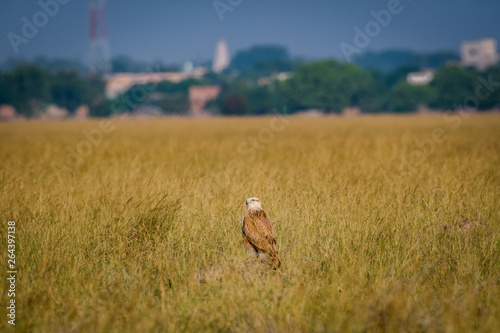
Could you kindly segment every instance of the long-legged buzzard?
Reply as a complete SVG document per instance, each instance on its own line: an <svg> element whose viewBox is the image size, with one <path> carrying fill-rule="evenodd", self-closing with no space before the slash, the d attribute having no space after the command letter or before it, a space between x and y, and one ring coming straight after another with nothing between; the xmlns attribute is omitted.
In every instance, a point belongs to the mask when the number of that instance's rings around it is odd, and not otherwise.
<svg viewBox="0 0 500 333"><path fill-rule="evenodd" d="M272 226L266 215L266 214L262 208L260 199L254 197L246 198L247 211L242 222L242 227L243 243L245 247L245 251L249 253L257 254L262 258L269 257L274 268L280 267L281 263L278 257L276 242Z"/></svg>

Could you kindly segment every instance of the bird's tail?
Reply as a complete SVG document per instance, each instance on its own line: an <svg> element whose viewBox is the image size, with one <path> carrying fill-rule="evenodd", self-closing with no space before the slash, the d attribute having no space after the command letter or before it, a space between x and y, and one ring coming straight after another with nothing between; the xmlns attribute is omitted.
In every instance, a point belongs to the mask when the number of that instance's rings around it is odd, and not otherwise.
<svg viewBox="0 0 500 333"><path fill-rule="evenodd" d="M276 244L275 243L270 247L270 251L269 256L273 265L274 268L276 269L280 267L281 266L281 262L278 255Z"/></svg>
<svg viewBox="0 0 500 333"><path fill-rule="evenodd" d="M273 266L276 270L277 269L281 266L281 262L277 256L276 258L273 258L272 260Z"/></svg>

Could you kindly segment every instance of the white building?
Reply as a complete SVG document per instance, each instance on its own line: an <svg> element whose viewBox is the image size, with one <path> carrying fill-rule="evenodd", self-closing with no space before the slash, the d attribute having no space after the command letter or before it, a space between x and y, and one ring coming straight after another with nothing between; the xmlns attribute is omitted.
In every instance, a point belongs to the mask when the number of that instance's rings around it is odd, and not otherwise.
<svg viewBox="0 0 500 333"><path fill-rule="evenodd" d="M216 47L215 54L213 62L212 69L214 72L219 73L221 72L229 66L230 62L230 57L228 49L228 47L225 41L221 38L218 42Z"/></svg>
<svg viewBox="0 0 500 333"><path fill-rule="evenodd" d="M106 96L109 98L114 98L130 89L135 85L140 85L152 83L158 83L164 81L169 81L175 83L191 78L199 79L208 72L203 67L193 68L190 72L157 72L135 73L119 73L106 76Z"/></svg>
<svg viewBox="0 0 500 333"><path fill-rule="evenodd" d="M461 46L461 62L463 66L471 66L475 67L480 70L483 70L490 66L497 64L499 60L499 56L497 46L497 41L492 38L488 38L476 41L471 41L463 42Z"/></svg>
<svg viewBox="0 0 500 333"><path fill-rule="evenodd" d="M413 72L408 74L407 77L407 81L409 84L416 85L425 85L429 83L433 80L434 76L434 71L430 70L423 70L425 71Z"/></svg>

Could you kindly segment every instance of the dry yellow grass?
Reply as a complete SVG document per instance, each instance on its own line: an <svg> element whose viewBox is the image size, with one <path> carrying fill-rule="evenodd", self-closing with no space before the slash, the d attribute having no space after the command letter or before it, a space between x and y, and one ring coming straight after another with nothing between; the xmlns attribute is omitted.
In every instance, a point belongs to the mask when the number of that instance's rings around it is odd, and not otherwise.
<svg viewBox="0 0 500 333"><path fill-rule="evenodd" d="M30 122L0 123L0 210L2 238L0 250L3 270L7 270L6 226L9 219L17 222L17 332L102 332L221 331L244 332L302 331L335 332L418 331L435 332L498 331L500 327L500 116L480 115L464 118L425 116L300 119L293 118L211 119L113 120L110 133L95 134L100 121ZM245 212L244 199L258 195L275 228L283 267L278 272L245 256L241 242L241 220ZM1 291L2 317L0 330L12 329L6 319L6 283ZM87 157L72 164L70 151L90 149ZM87 145L83 130L94 131L96 144ZM250 144L259 145L255 156Z"/></svg>

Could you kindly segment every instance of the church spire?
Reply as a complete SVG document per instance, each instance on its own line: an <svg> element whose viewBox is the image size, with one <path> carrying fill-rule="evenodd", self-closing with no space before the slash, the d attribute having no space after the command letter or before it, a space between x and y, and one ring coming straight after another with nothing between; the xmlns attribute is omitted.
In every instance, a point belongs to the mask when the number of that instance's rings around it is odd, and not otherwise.
<svg viewBox="0 0 500 333"><path fill-rule="evenodd" d="M223 38L220 38L218 42L216 47L215 54L213 62L212 69L214 72L219 73L221 72L229 66L230 62L230 57L227 44Z"/></svg>

